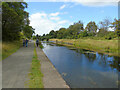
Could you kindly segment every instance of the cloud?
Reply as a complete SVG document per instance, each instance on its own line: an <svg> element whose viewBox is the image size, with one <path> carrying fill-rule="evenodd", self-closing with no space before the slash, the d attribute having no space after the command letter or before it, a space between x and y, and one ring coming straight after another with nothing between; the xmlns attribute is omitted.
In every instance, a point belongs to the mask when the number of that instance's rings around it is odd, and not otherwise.
<svg viewBox="0 0 120 90"><path fill-rule="evenodd" d="M48 17L47 16L47 14L45 13L35 13L37 14L32 14L32 19L34 16L34 19L39 19ZM38 18L38 16L39 16L39 17Z"/></svg>
<svg viewBox="0 0 120 90"><path fill-rule="evenodd" d="M56 21L60 20L60 17L50 17L51 20L55 20Z"/></svg>
<svg viewBox="0 0 120 90"><path fill-rule="evenodd" d="M67 6L65 4L60 7L61 10L65 8Z"/></svg>
<svg viewBox="0 0 120 90"><path fill-rule="evenodd" d="M57 16L61 13L57 12L55 13L51 13L50 16Z"/></svg>
<svg viewBox="0 0 120 90"><path fill-rule="evenodd" d="M59 21L58 24L64 24L69 22L66 20L62 20L64 21Z"/></svg>
<svg viewBox="0 0 120 90"><path fill-rule="evenodd" d="M116 6L117 5L119 0L83 0L85 1L81 0L73 0L71 1L77 4L75 5L80 4L85 6L96 7L107 6L111 5L112 6ZM66 0L68 1L70 0Z"/></svg>
<svg viewBox="0 0 120 90"><path fill-rule="evenodd" d="M81 4L85 6L93 7L97 7L110 6L117 6L117 2L78 2Z"/></svg>
<svg viewBox="0 0 120 90"><path fill-rule="evenodd" d="M51 30L59 30L59 28L64 27L65 24L69 24L70 22L66 20L61 20L61 18L60 17L56 17L56 15L54 15L50 16L50 14L42 13L37 13L30 15L30 25L35 29L35 33L41 35L49 33Z"/></svg>
<svg viewBox="0 0 120 90"><path fill-rule="evenodd" d="M71 2L79 4L86 6L94 7L99 6L106 6L110 5L114 6L118 5L119 0L29 0L30 3L31 2ZM27 1L28 1L28 0L24 0Z"/></svg>

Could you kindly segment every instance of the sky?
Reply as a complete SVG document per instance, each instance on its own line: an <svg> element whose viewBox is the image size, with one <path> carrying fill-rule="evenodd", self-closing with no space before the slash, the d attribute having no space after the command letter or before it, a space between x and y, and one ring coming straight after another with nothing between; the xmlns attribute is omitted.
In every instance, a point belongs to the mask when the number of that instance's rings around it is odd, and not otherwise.
<svg viewBox="0 0 120 90"><path fill-rule="evenodd" d="M98 0L91 0L94 2L88 2L90 0L83 0L87 2L85 2L84 2L80 0L72 0L72 2L68 1L69 0L64 0L60 2L58 2L55 0L51 1L41 2L35 1L37 2L27 2L28 4L28 9L27 7L26 11L29 12L30 25L35 29L35 33L41 35L49 33L52 30L58 30L63 27L66 28L67 28L74 23L80 21L82 21L84 25L84 27L91 21L95 21L98 26L99 22L107 18L108 19L112 21L115 19L113 18L118 18L118 7L116 2L115 4L115 0L108 0L112 2L107 2L107 0L106 1L106 3L104 0L101 2Z"/></svg>

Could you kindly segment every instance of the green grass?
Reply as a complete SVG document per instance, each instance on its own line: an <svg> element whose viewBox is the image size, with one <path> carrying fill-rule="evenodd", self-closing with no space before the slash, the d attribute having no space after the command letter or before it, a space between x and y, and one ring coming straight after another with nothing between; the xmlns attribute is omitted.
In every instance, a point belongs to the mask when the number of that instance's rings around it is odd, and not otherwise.
<svg viewBox="0 0 120 90"><path fill-rule="evenodd" d="M39 46L42 50L44 48L42 44L41 43L40 41Z"/></svg>
<svg viewBox="0 0 120 90"><path fill-rule="evenodd" d="M40 47L42 50L44 48L41 44Z"/></svg>
<svg viewBox="0 0 120 90"><path fill-rule="evenodd" d="M31 88L43 88L43 84L42 80L43 74L42 75L41 70L40 66L41 67L39 59L38 61L37 51L36 53L36 48L34 48L34 55L32 61L31 69L29 75L28 75L30 79L27 84L28 87Z"/></svg>
<svg viewBox="0 0 120 90"><path fill-rule="evenodd" d="M1 46L2 44L2 60L6 58L17 51L22 45L21 41L16 41L12 42L4 42L0 43Z"/></svg>
<svg viewBox="0 0 120 90"><path fill-rule="evenodd" d="M66 46L68 45L64 44L64 42L71 43L74 45L69 45L77 48L78 48L90 50L100 52L98 53L103 53L115 56L120 56L118 53L118 40L101 40L87 39L52 39L49 41L57 41L55 40L62 42L62 44L66 45Z"/></svg>

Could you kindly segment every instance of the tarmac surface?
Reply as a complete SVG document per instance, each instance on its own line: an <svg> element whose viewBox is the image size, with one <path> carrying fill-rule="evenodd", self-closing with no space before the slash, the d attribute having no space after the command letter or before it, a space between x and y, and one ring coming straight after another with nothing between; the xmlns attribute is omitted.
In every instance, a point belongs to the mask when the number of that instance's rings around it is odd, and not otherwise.
<svg viewBox="0 0 120 90"><path fill-rule="evenodd" d="M31 66L32 62L33 53L34 49L34 42L30 42L29 44L28 42L28 47L23 47L19 49L19 50L2 61L2 88L28 88L25 86L25 82L29 80L28 78L28 74L30 71ZM37 47L36 49L37 51L39 61L40 59L41 66L41 70L44 76L43 77L43 82L44 88L69 88L69 87L57 71L50 61L41 49Z"/></svg>
<svg viewBox="0 0 120 90"><path fill-rule="evenodd" d="M34 44L35 43L31 42L29 44L28 42L28 47L23 47L21 48L16 52L8 57L2 61L2 88L25 88L24 84L26 83L24 82L28 80L27 76L28 78L28 74L30 70L30 68L32 61L33 54L34 48Z"/></svg>

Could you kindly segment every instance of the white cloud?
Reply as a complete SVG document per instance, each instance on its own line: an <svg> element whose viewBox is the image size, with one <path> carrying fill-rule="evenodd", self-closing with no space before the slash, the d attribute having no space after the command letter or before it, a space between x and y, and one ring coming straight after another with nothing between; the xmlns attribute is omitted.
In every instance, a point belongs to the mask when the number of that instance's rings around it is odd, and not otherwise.
<svg viewBox="0 0 120 90"><path fill-rule="evenodd" d="M69 22L66 20L61 20L63 21L59 21L58 24L64 24Z"/></svg>
<svg viewBox="0 0 120 90"><path fill-rule="evenodd" d="M72 0L72 2L74 2L78 4L79 4L86 6L95 7L99 6L97 7L103 6L107 6L112 5L113 6L117 5L119 0L83 0L85 1L81 0ZM68 1L69 1L70 0L68 0Z"/></svg>
<svg viewBox="0 0 120 90"><path fill-rule="evenodd" d="M50 17L51 20L55 20L56 21L60 20L60 17Z"/></svg>
<svg viewBox="0 0 120 90"><path fill-rule="evenodd" d="M67 6L65 4L60 7L61 10L65 8Z"/></svg>
<svg viewBox="0 0 120 90"><path fill-rule="evenodd" d="M57 12L55 13L51 13L50 16L57 16L61 13Z"/></svg>
<svg viewBox="0 0 120 90"><path fill-rule="evenodd" d="M60 30L58 29L65 26L63 25L67 23L68 25L70 22L66 20L61 20L60 17L57 17L53 15L52 17L48 15L50 15L51 14L41 13L36 13L31 15L30 16L30 25L35 29L35 33L41 35L43 35L45 33L46 34L50 32L52 30Z"/></svg>
<svg viewBox="0 0 120 90"><path fill-rule="evenodd" d="M81 4L85 6L92 6L90 7L99 6L104 6L113 5L117 5L119 0L26 0L24 1L35 2L72 2Z"/></svg>
<svg viewBox="0 0 120 90"><path fill-rule="evenodd" d="M81 4L85 6L96 7L97 7L110 6L110 5L115 6L118 4L115 2L78 2Z"/></svg>
<svg viewBox="0 0 120 90"><path fill-rule="evenodd" d="M47 16L47 14L43 13L35 13L37 14L32 14L32 19L34 16L34 19L39 19L48 17ZM39 16L39 17L38 18L38 16Z"/></svg>

